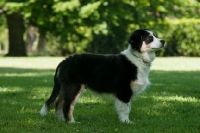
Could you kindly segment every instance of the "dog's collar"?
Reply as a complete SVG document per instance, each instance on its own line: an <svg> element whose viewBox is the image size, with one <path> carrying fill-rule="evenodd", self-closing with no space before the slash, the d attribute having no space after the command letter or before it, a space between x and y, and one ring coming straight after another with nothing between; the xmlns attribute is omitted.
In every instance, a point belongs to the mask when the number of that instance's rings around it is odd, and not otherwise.
<svg viewBox="0 0 200 133"><path fill-rule="evenodd" d="M134 51L135 50L130 49L132 50L130 50L133 55L134 56L140 60L141 62L142 63L146 65L147 66L151 66L151 62L148 62L143 59L135 54Z"/></svg>

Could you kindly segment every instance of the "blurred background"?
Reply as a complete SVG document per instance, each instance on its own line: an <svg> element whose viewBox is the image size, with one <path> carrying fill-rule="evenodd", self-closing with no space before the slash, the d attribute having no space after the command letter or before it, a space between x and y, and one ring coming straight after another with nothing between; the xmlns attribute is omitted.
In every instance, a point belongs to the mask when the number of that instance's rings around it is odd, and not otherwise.
<svg viewBox="0 0 200 133"><path fill-rule="evenodd" d="M107 54L106 53L116 54L128 47L127 40L130 34L135 30L139 28L151 29L151 30L155 31L159 38L166 39L167 45L165 49L158 53L158 56L200 56L200 7L200 0L120 0L0 0L0 55L13 56L66 56L75 53L81 53L86 52Z"/></svg>

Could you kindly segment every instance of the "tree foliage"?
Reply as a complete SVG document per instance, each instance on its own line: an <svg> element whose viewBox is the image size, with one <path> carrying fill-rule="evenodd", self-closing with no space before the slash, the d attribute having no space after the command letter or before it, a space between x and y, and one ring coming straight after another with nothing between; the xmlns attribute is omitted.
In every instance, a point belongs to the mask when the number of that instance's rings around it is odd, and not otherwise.
<svg viewBox="0 0 200 133"><path fill-rule="evenodd" d="M199 8L199 3L195 0L176 0L172 1L162 0L138 0L140 1L132 0L84 0L44 0L46 1L38 0L5 0L0 2L1 7L5 8L7 13L19 12L24 18L26 25L32 25L38 28L40 33L48 39L48 49L51 55L62 54L62 55L86 51L96 53L118 53L121 49L126 47L128 35L134 30L138 28L155 28L159 25L167 20L171 20L172 21L176 19L187 18L198 18L200 13ZM160 35L162 32L162 28L160 27Z"/></svg>

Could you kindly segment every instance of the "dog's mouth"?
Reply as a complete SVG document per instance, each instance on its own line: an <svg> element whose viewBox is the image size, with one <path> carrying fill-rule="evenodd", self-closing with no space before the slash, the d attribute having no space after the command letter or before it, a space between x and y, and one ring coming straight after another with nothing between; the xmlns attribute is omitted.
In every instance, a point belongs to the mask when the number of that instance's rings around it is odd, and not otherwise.
<svg viewBox="0 0 200 133"><path fill-rule="evenodd" d="M161 49L166 48L164 46L162 47L156 48L151 48L156 50L157 48L158 50Z"/></svg>
<svg viewBox="0 0 200 133"><path fill-rule="evenodd" d="M163 45L160 47L151 48L151 49L156 50L161 50L165 48L165 45Z"/></svg>
<svg viewBox="0 0 200 133"><path fill-rule="evenodd" d="M164 49L166 47L162 46L164 47L152 48L151 48L154 52Z"/></svg>

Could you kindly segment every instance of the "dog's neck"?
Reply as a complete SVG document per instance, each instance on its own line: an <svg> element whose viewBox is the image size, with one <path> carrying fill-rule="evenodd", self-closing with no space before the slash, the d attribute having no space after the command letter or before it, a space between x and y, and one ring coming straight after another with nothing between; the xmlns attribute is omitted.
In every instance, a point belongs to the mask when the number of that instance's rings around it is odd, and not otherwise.
<svg viewBox="0 0 200 133"><path fill-rule="evenodd" d="M155 56L155 54L154 53L150 53L144 52L146 53L140 53L136 51L132 51L131 49L131 52L133 55L134 56L140 60L145 64L151 66L151 62L154 60Z"/></svg>
<svg viewBox="0 0 200 133"><path fill-rule="evenodd" d="M142 64L148 67L152 66L151 65L151 63L155 58L155 53L153 52L143 52L141 53L137 51L132 49L130 45L127 50L126 48L126 50L121 53L124 54L125 54L130 61L133 56L135 59L136 59Z"/></svg>
<svg viewBox="0 0 200 133"><path fill-rule="evenodd" d="M133 55L139 59L143 61L143 63L145 63L147 65L151 65L151 63L155 58L155 52L143 52L141 53L137 51L132 49L130 45L128 48L128 50L130 50Z"/></svg>

